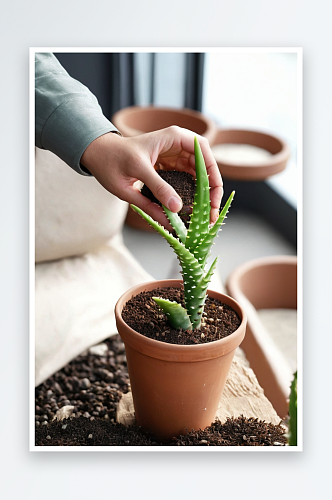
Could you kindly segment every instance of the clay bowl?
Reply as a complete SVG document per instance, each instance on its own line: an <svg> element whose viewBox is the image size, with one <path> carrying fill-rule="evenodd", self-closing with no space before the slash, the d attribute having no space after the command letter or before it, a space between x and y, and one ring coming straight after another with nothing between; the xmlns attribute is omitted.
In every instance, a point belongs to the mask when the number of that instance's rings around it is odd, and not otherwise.
<svg viewBox="0 0 332 500"><path fill-rule="evenodd" d="M276 136L257 131L234 129L219 129L216 133L212 146L216 161L219 167L222 176L227 179L247 181L261 181L284 170L290 155L289 148L285 142ZM256 153L256 159L252 157L252 151L242 152L243 160L235 153L234 160L218 157L217 150L217 145L245 145L254 146L267 152L267 156L260 156L257 160L257 150ZM247 158L244 156L247 152ZM241 148L237 148L238 152Z"/></svg>
<svg viewBox="0 0 332 500"><path fill-rule="evenodd" d="M175 108L150 106L146 107L138 106L132 106L122 109L113 115L112 122L124 136L130 137L176 125L193 131L205 137L212 143L216 133L216 126L214 122L199 112L184 108Z"/></svg>
<svg viewBox="0 0 332 500"><path fill-rule="evenodd" d="M246 336L241 346L260 384L268 398L281 418L288 414L288 400L290 392L290 385L293 375L286 361L283 353L276 347L262 323L257 312L261 309L297 309L297 256L270 256L252 260L238 266L230 275L226 284L227 291L243 308L248 318Z"/></svg>

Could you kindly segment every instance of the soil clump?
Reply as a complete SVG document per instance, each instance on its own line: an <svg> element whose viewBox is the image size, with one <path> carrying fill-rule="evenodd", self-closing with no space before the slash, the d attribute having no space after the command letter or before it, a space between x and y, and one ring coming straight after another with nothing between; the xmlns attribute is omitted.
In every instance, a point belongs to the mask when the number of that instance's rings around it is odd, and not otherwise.
<svg viewBox="0 0 332 500"><path fill-rule="evenodd" d="M196 185L194 178L189 173L185 172L161 170L156 170L157 174L164 180L174 188L181 198L183 203L183 206L181 210L178 214L188 228L194 200ZM153 202L161 206L160 202L146 185L142 186L141 193Z"/></svg>

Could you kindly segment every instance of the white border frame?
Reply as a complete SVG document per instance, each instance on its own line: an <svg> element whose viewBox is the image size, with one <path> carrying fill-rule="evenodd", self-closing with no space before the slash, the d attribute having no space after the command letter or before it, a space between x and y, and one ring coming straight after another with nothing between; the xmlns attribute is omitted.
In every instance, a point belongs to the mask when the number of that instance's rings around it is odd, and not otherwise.
<svg viewBox="0 0 332 500"><path fill-rule="evenodd" d="M34 452L38 451L47 452L101 452L143 452L208 452L273 452L277 453L303 451L303 130L303 49L298 47L174 47L36 47L30 47L29 74L29 101L30 105L29 114L29 232L29 364L29 450ZM35 405L34 399L35 381L35 266L34 258L35 252L35 118L34 114L35 102L34 82L35 78L35 65L34 56L36 52L54 52L73 53L88 52L92 53L121 52L148 52L198 52L202 53L211 52L231 53L240 52L256 53L261 52L279 53L297 53L297 86L298 106L297 115L298 135L297 139L298 205L298 227L297 231L298 241L298 322L297 326L298 384L298 443L296 447L212 447L130 446L126 447L120 446L83 446L63 447L53 446L47 447L35 446L35 434L34 427Z"/></svg>

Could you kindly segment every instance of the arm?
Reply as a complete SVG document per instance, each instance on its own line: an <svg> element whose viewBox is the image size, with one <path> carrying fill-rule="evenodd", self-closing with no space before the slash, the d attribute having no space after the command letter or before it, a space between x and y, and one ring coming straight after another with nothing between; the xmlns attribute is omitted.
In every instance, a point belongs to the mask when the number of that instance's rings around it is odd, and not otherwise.
<svg viewBox="0 0 332 500"><path fill-rule="evenodd" d="M53 152L79 173L85 175L92 175L109 191L121 199L138 206L152 217L168 227L169 223L161 208L148 200L140 193L137 180L144 182L160 202L173 212L181 210L182 202L174 189L157 175L154 169L155 163L161 163L164 169L185 171L195 176L194 138L196 134L188 130L174 126L166 129L130 138L125 138L111 132L118 132L109 120L104 116L95 96L82 84L69 76L52 53L36 53L36 146ZM211 222L215 222L218 216L220 203L223 191L221 177L207 140L199 136L200 143L209 175L211 206Z"/></svg>
<svg viewBox="0 0 332 500"><path fill-rule="evenodd" d="M52 53L36 53L35 58L35 111L36 115L35 128L35 143L37 147L51 151L59 157L80 174L91 175L80 163L81 156L90 143L100 136L111 131L117 132L117 130L108 119L104 116L96 98L86 87L75 79L71 78Z"/></svg>

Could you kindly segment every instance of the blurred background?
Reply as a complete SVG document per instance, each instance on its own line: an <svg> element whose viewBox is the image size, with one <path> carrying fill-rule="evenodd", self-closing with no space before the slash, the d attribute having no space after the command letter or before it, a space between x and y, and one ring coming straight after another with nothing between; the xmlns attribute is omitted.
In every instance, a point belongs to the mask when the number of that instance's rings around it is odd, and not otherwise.
<svg viewBox="0 0 332 500"><path fill-rule="evenodd" d="M215 123L217 129L241 129L258 131L273 135L285 141L291 152L285 169L262 180L234 178L223 175L226 197L234 188L236 196L226 225L217 241L217 250L219 254L219 272L223 283L234 268L243 262L256 257L282 254L295 255L297 250L297 192L299 183L297 167L297 148L299 104L299 62L296 50L256 49L221 49L203 53L168 52L108 53L59 53L55 54L70 75L84 83L97 97L105 115L111 120L116 112L130 106L143 106L168 107L181 110L185 108L200 112ZM124 231L125 243L145 269L157 279L176 276L176 269L172 252L157 234L138 230L126 224ZM161 269L156 259L151 258L151 248L164 256L165 267Z"/></svg>

